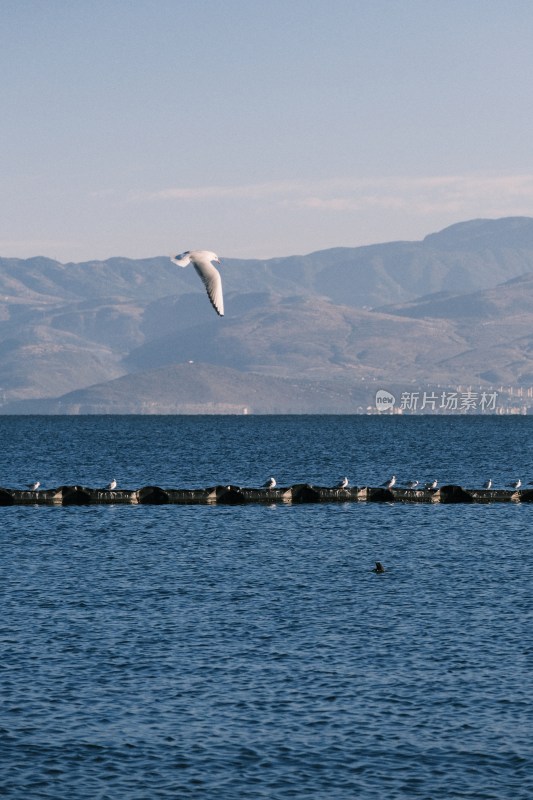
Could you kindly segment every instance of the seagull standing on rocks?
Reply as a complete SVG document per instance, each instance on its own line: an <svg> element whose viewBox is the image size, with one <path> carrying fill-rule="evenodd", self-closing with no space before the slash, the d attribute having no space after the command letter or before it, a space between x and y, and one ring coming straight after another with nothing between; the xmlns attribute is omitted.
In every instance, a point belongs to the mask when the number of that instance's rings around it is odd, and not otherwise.
<svg viewBox="0 0 533 800"><path fill-rule="evenodd" d="M274 477L270 477L263 485L262 488L270 489L274 489L276 485L276 481Z"/></svg>
<svg viewBox="0 0 533 800"><path fill-rule="evenodd" d="M483 485L483 489L487 489L487 490L491 489L493 484L492 479L488 479Z"/></svg>
<svg viewBox="0 0 533 800"><path fill-rule="evenodd" d="M107 490L112 491L116 488L117 484L117 480L113 479L107 484L106 489Z"/></svg>
<svg viewBox="0 0 533 800"><path fill-rule="evenodd" d="M27 488L31 490L32 491L37 491L41 485L39 481L36 481L30 484L27 484Z"/></svg>
<svg viewBox="0 0 533 800"><path fill-rule="evenodd" d="M509 487L514 489L517 490L522 486L521 478L517 480L508 484Z"/></svg>
<svg viewBox="0 0 533 800"><path fill-rule="evenodd" d="M414 489L419 485L419 481L417 480L412 480L407 483L406 488L410 489Z"/></svg>
<svg viewBox="0 0 533 800"><path fill-rule="evenodd" d="M391 478L384 482L382 485L388 489L392 489L396 482L396 476L392 474Z"/></svg>
<svg viewBox="0 0 533 800"><path fill-rule="evenodd" d="M438 484L438 480L436 479L431 482L426 483L425 485L425 489L433 490L437 488Z"/></svg>
<svg viewBox="0 0 533 800"><path fill-rule="evenodd" d="M193 250L171 257L171 261L175 264L181 267L185 267L192 263L196 271L204 284L209 298L215 310L220 316L224 316L224 308L221 276L217 269L213 266L212 262L221 263L218 257L214 252L206 250Z"/></svg>
<svg viewBox="0 0 533 800"><path fill-rule="evenodd" d="M349 481L347 477L344 477L336 486L335 488L344 489L348 488L349 484Z"/></svg>

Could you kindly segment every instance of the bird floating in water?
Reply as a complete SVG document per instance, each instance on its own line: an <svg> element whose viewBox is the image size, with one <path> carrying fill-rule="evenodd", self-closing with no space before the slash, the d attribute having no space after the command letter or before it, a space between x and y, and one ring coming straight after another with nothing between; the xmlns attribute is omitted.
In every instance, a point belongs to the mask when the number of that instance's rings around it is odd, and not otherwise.
<svg viewBox="0 0 533 800"><path fill-rule="evenodd" d="M207 291L208 296L215 310L220 316L224 316L224 308L221 276L217 269L213 266L212 262L221 263L218 257L214 252L206 250L193 250L171 257L172 262L181 267L185 267L192 263L196 271L200 277Z"/></svg>
<svg viewBox="0 0 533 800"><path fill-rule="evenodd" d="M107 484L106 489L107 490L111 491L115 489L117 485L117 481L114 479L113 479Z"/></svg>
<svg viewBox="0 0 533 800"><path fill-rule="evenodd" d="M32 491L37 491L41 485L39 481L35 481L30 484L27 484L28 489L29 489Z"/></svg>
<svg viewBox="0 0 533 800"><path fill-rule="evenodd" d="M276 484L276 481L274 477L271 477L264 483L262 488L271 489L275 488Z"/></svg>
<svg viewBox="0 0 533 800"><path fill-rule="evenodd" d="M487 489L488 490L492 488L493 483L492 479L488 479L483 485L483 489Z"/></svg>
<svg viewBox="0 0 533 800"><path fill-rule="evenodd" d="M437 488L438 484L438 480L436 479L435 479L431 482L429 482L425 484L425 489L429 489L433 490Z"/></svg>
<svg viewBox="0 0 533 800"><path fill-rule="evenodd" d="M385 488L390 489L395 485L396 481L396 477L397 476L393 475L389 479L382 484L382 486L387 487Z"/></svg>
<svg viewBox="0 0 533 800"><path fill-rule="evenodd" d="M376 560L375 565L375 567L371 571L377 574L383 574L385 571L385 569L381 562L377 561Z"/></svg>
<svg viewBox="0 0 533 800"><path fill-rule="evenodd" d="M348 488L349 484L349 479L345 476L336 486L335 488L344 489Z"/></svg>
<svg viewBox="0 0 533 800"><path fill-rule="evenodd" d="M508 486L516 490L518 490L522 485L521 479L519 479L515 481L508 484Z"/></svg>

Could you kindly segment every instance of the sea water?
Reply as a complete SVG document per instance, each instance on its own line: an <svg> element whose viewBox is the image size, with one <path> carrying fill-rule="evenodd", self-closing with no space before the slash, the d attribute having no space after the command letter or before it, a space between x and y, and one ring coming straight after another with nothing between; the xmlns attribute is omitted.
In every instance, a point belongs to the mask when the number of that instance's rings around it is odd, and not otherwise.
<svg viewBox="0 0 533 800"><path fill-rule="evenodd" d="M415 505L366 503L312 505L0 507L0 795L11 798L142 800L165 798L216 800L308 798L526 800L533 796L531 673L533 664L531 535L533 508L531 504ZM46 488L67 483L101 487L115 477L121 489L152 485L195 488L224 482L256 487L272 474L281 486L303 481L330 486L346 475L354 485L377 485L395 473L399 481L416 479L478 487L489 477L500 487L514 479L533 480L532 419L527 417L1 417L0 485L19 488L36 479ZM387 567L383 576L371 572L376 559Z"/></svg>

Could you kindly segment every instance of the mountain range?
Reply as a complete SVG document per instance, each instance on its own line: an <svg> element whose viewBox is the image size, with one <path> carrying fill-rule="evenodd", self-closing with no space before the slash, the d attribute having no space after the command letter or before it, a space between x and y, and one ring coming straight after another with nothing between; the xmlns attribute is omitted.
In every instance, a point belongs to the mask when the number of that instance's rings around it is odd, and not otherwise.
<svg viewBox="0 0 533 800"><path fill-rule="evenodd" d="M363 411L371 404L376 388L426 386L528 387L533 386L533 217L462 221L418 242L396 242L353 248L335 248L305 255L259 261L224 258L221 268L227 316L217 318L193 269L177 269L166 256L137 260L122 258L66 265L44 257L0 260L0 413L244 413L345 413Z"/></svg>

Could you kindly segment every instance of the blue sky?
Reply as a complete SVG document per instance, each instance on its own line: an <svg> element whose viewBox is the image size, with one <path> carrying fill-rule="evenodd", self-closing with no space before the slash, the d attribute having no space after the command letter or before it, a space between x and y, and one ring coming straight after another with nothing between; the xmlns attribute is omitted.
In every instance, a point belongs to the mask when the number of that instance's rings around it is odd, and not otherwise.
<svg viewBox="0 0 533 800"><path fill-rule="evenodd" d="M262 258L401 239L415 239L464 219L533 214L533 3L527 0L2 0L0 7L1 208L0 255L6 257L48 256L66 262L122 256L141 258L196 248L211 249L225 257Z"/></svg>

